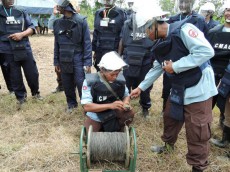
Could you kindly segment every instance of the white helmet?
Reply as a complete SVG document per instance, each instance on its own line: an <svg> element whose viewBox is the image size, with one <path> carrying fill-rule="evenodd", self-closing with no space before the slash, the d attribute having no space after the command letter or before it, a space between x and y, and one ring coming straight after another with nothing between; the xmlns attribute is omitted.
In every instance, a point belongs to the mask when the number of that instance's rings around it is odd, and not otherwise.
<svg viewBox="0 0 230 172"><path fill-rule="evenodd" d="M201 10L207 11L211 11L215 12L215 5L211 2L206 2L205 4L201 6Z"/></svg>
<svg viewBox="0 0 230 172"><path fill-rule="evenodd" d="M146 37L146 29L154 23L154 21L162 21L162 17L169 13L170 12L163 11L159 5L157 4L148 5L150 4L145 4L141 6L140 5L137 9L135 14L133 14L133 38L134 40L138 40Z"/></svg>
<svg viewBox="0 0 230 172"><path fill-rule="evenodd" d="M99 64L98 65L99 68L105 68L105 69L113 71L122 69L124 67L128 65L121 59L121 58L117 52L113 51L111 52L109 52L102 56L102 58Z"/></svg>

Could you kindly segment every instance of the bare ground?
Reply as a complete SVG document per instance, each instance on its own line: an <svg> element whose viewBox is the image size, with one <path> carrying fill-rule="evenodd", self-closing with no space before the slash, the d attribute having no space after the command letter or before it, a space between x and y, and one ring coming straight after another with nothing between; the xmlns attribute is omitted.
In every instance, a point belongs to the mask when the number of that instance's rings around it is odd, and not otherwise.
<svg viewBox="0 0 230 172"><path fill-rule="evenodd" d="M79 139L84 117L81 106L74 114L65 114L66 103L64 93L51 94L57 85L53 64L53 34L43 36L34 36L30 38L34 54L37 64L40 76L39 78L41 95L45 98L43 102L34 100L31 98L29 89L27 88L29 95L27 103L23 106L21 110L17 110L16 100L14 95L9 95L3 80L2 74L0 72L0 82L2 86L0 94L0 171L70 171L79 172L80 163L78 154L71 154L79 151ZM180 134L174 152L170 154L157 155L151 152L149 148L154 144L163 144L160 138L162 131L162 119L161 115L162 104L161 95L162 79L159 79L155 84L151 94L153 104L151 110L151 118L147 120L143 119L140 114L140 108L137 100L132 102L136 113L135 119L133 125L136 129L138 149L137 167L135 171L142 172L181 172L190 171L191 167L186 162L186 155L187 149L184 128ZM226 172L230 172L230 161L222 159L219 156L223 154L225 150L211 146L210 158L210 165L207 171ZM214 121L212 127L212 132L214 137L221 137L221 131L218 125L218 114L216 108L214 111Z"/></svg>

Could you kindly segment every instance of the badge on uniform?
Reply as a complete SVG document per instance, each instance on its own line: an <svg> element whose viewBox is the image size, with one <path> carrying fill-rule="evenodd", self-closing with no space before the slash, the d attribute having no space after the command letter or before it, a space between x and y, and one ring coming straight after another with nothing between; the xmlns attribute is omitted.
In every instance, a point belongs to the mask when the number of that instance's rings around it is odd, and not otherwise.
<svg viewBox="0 0 230 172"><path fill-rule="evenodd" d="M6 24L10 24L15 23L16 20L15 20L14 16L9 16L8 18L7 16Z"/></svg>
<svg viewBox="0 0 230 172"><path fill-rule="evenodd" d="M108 27L109 19L110 18L103 18L100 22L100 26L104 27Z"/></svg>
<svg viewBox="0 0 230 172"><path fill-rule="evenodd" d="M14 16L9 16L8 18L7 16L7 21L10 22L14 22L15 20Z"/></svg>

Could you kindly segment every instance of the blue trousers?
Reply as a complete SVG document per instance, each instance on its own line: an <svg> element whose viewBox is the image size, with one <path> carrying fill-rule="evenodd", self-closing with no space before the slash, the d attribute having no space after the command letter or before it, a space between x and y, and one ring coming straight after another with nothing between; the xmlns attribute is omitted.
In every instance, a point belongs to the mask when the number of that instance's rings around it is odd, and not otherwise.
<svg viewBox="0 0 230 172"><path fill-rule="evenodd" d="M76 91L75 93L75 91L77 86L79 96L81 99L82 92L82 88L83 82L85 78L85 75L83 67L83 63L82 62L78 62L75 58L73 65L74 71L73 73L65 73L61 72L61 74L62 82L67 101L68 107L72 108L73 107L77 107Z"/></svg>
<svg viewBox="0 0 230 172"><path fill-rule="evenodd" d="M28 51L27 53L27 57L22 61L14 61L14 57L13 54L7 54L6 57L10 59L10 68L11 72L10 77L11 77L12 85L14 91L17 99L20 100L21 100L27 97L27 92L24 84L23 81L22 71L21 68L23 68L24 74L29 87L33 96L37 94L39 94L39 83L38 78L39 80L39 75L36 63L33 57L32 52Z"/></svg>
<svg viewBox="0 0 230 172"><path fill-rule="evenodd" d="M149 70L152 68L152 64L151 63L146 65L145 65L141 67L141 69L139 77L130 77L126 75L126 70L124 70L124 74L126 81L126 85L129 90L130 93L132 91L130 90L137 88L138 86L144 79ZM142 107L142 108L149 109L151 106L150 92L152 88L153 85L152 85L146 90L141 92L140 96L140 100L139 102Z"/></svg>
<svg viewBox="0 0 230 172"><path fill-rule="evenodd" d="M8 59L5 58L5 54L0 54L0 64L3 75L7 88L11 93L13 90L10 77L10 68Z"/></svg>

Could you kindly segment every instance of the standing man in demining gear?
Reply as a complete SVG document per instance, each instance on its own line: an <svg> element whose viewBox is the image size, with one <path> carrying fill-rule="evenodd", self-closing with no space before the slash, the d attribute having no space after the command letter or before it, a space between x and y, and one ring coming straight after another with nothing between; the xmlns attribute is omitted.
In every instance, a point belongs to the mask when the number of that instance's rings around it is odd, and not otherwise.
<svg viewBox="0 0 230 172"><path fill-rule="evenodd" d="M225 23L217 26L210 30L208 34L209 39L215 51L215 56L211 59L211 63L215 73L216 85L220 85L218 87L219 95L214 97L217 102L217 106L218 106L222 114L225 118L224 123L222 120L223 130L222 139L220 140L212 139L211 142L212 143L216 146L223 148L227 148L230 142L230 91L229 93L230 87L230 62L229 64L230 56L230 39L229 41L230 33L230 2L226 2L220 10L225 19ZM230 152L228 156L230 157Z"/></svg>
<svg viewBox="0 0 230 172"><path fill-rule="evenodd" d="M221 24L217 21L213 20L213 16L215 12L215 6L214 4L210 2L206 2L205 4L200 7L199 14L203 15L205 19L206 24L207 22L208 30L209 30L216 26L216 25Z"/></svg>
<svg viewBox="0 0 230 172"><path fill-rule="evenodd" d="M144 33L142 39L138 40L133 40L133 19L131 18L125 21L121 34L121 40L120 40L118 53L122 56L123 54L123 58L125 62L129 65L129 68L125 69L124 72L123 71L126 80L126 84L129 90L130 93L132 89L134 89L144 80L145 76L152 67L153 61L153 54L151 51L151 49L154 44L149 38L148 39ZM152 88L152 84L150 87L141 93L139 102L142 107L142 114L144 118L148 117L149 113L149 109L151 106L150 92ZM135 33L138 34L140 33Z"/></svg>
<svg viewBox="0 0 230 172"><path fill-rule="evenodd" d="M211 136L210 125L212 121L212 97L218 93L215 85L214 74L212 68L207 61L214 56L214 51L212 47L205 38L203 33L199 29L193 25L184 21L169 24L165 22L161 23L157 21L158 17L162 15L161 7L149 6L138 10L135 17L136 27L138 28L134 29L138 32L144 31L150 39L154 41L153 51L155 59L153 67L147 74L144 81L142 81L138 87L131 92L130 96L135 97L139 96L141 92L146 90L162 73L166 72L172 83L172 87L170 96L167 102L163 118L164 120L164 129L162 139L165 143L165 146L152 146L151 149L153 152L160 153L167 152L173 149L183 124L185 124L188 152L186 156L187 163L192 166L192 172L200 172L206 169L208 165L209 145L209 140Z"/></svg>
<svg viewBox="0 0 230 172"><path fill-rule="evenodd" d="M127 18L126 19L126 14L123 9L119 8L115 5L115 1L117 0L100 0L100 1L105 7L100 9L96 11L95 15L94 26L93 38L92 43L92 49L94 52L93 58L94 60L94 66L97 70L98 71L100 70L98 66L97 65L100 61L103 55L108 52L113 51L119 52L118 51L118 47L120 39L120 33L124 23Z"/></svg>
<svg viewBox="0 0 230 172"><path fill-rule="evenodd" d="M179 13L175 15L170 17L168 21L167 21L169 24L186 19L186 22L190 23L194 25L199 29L205 34L207 33L208 29L207 25L205 21L204 17L198 14L194 11L193 10L192 11L195 0L176 0L175 7L176 10L180 12ZM165 112L164 111L168 97L169 97L171 87L171 83L170 80L166 74L164 74L163 77L163 87L162 91L163 105L163 111L161 112Z"/></svg>
<svg viewBox="0 0 230 172"><path fill-rule="evenodd" d="M41 100L42 99L39 92L39 84L38 79L39 75L35 60L33 56L32 51L28 37L29 36L35 33L35 29L28 14L24 11L18 9L14 7L14 0L2 0L2 5L0 5L0 51L1 53L9 63L10 67L10 77L13 90L20 105L26 101L27 93L23 80L21 69L22 67L28 84L31 90L32 96L37 99Z"/></svg>
<svg viewBox="0 0 230 172"><path fill-rule="evenodd" d="M83 82L85 78L85 72L88 73L90 72L92 63L92 49L91 45L90 34L86 18L76 13L76 12L69 0L57 0L58 9L64 16L54 21L54 27L53 25L55 38L54 57L54 64L57 71L61 72L61 76L65 94L66 96L68 106L66 112L71 113L78 105L76 98L75 88L77 87L79 96L81 99L81 91Z"/></svg>

